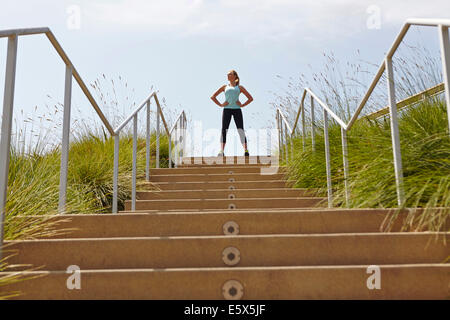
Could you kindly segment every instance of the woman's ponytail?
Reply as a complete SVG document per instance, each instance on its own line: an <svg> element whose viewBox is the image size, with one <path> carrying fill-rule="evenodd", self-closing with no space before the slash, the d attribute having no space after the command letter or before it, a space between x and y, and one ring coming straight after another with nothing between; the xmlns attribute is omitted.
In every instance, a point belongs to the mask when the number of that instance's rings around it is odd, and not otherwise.
<svg viewBox="0 0 450 320"><path fill-rule="evenodd" d="M235 75L236 79L235 80L235 85L239 85L240 81L239 77L236 71L234 70L230 70L230 72L231 72Z"/></svg>

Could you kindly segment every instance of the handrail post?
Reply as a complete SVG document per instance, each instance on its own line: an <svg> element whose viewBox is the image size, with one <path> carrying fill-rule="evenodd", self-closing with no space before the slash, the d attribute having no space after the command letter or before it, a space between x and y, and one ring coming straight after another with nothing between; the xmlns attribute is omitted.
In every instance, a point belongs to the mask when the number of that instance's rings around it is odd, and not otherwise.
<svg viewBox="0 0 450 320"><path fill-rule="evenodd" d="M312 148L313 153L315 150L315 131L314 127L315 123L314 112L314 99L311 95L310 99L311 103L311 130Z"/></svg>
<svg viewBox="0 0 450 320"><path fill-rule="evenodd" d="M185 114L183 110L183 113L181 125L180 131L181 145L181 151L179 154L179 163L181 166L182 162L182 157L184 153L185 143Z"/></svg>
<svg viewBox="0 0 450 320"><path fill-rule="evenodd" d="M278 162L281 162L281 146L280 129L280 123L279 119L278 110L277 111L277 115L276 113L275 119L277 124L278 142Z"/></svg>
<svg viewBox="0 0 450 320"><path fill-rule="evenodd" d="M348 178L348 160L347 139L347 134L346 130L342 127L341 128L342 147L343 157L344 175L344 179L345 195L347 208L349 205L349 201L350 195L349 191Z"/></svg>
<svg viewBox="0 0 450 320"><path fill-rule="evenodd" d="M70 65L66 65L65 81L64 102L63 127L62 141L61 158L60 172L59 193L59 198L58 211L60 214L66 211L65 204L66 206L67 184L68 167L69 145L70 122L71 106L72 84L72 69Z"/></svg>
<svg viewBox="0 0 450 320"><path fill-rule="evenodd" d="M302 137L303 151L305 151L306 145L305 139L306 139L305 119L304 105L304 101L303 101L301 106L302 122Z"/></svg>
<svg viewBox="0 0 450 320"><path fill-rule="evenodd" d="M159 163L160 153L160 108L158 103L157 105L157 114L156 133L156 168L158 168L160 167Z"/></svg>
<svg viewBox="0 0 450 320"><path fill-rule="evenodd" d="M440 44L442 65L442 69L443 79L445 90L445 95L447 110L448 121L449 131L450 136L450 48L449 31L447 26L440 25L438 26L439 32Z"/></svg>
<svg viewBox="0 0 450 320"><path fill-rule="evenodd" d="M394 77L393 71L392 58L386 57L385 61L386 67L387 76L388 94L389 101L390 119L391 128L392 144L394 161L394 165L396 185L398 200L398 205L401 206L404 201L403 178L402 161L401 156L400 143L398 123L397 114L397 110L395 94Z"/></svg>
<svg viewBox="0 0 450 320"><path fill-rule="evenodd" d="M176 149L175 168L177 168L179 164L179 160L180 154L179 155L180 150L181 134L182 119L182 115L179 120L176 124L175 130L176 132L175 136L176 138Z"/></svg>
<svg viewBox="0 0 450 320"><path fill-rule="evenodd" d="M327 178L328 200L328 207L332 209L332 189L331 176L330 153L329 146L328 125L328 115L327 111L323 108L324 124L324 132L325 146L326 168Z"/></svg>
<svg viewBox="0 0 450 320"><path fill-rule="evenodd" d="M118 180L119 158L119 148L120 136L120 132L117 132L115 136L114 137L114 158L113 179L113 202L112 213L117 213L118 211Z"/></svg>
<svg viewBox="0 0 450 320"><path fill-rule="evenodd" d="M181 157L182 155L182 157L186 155L186 145L187 127L187 120L186 115L187 114L183 113L184 122L183 127L183 147Z"/></svg>
<svg viewBox="0 0 450 320"><path fill-rule="evenodd" d="M290 151L291 159L293 159L293 140L294 142L293 138L294 132L292 132L290 136L289 137L289 138L291 149ZM295 132L295 129L294 130Z"/></svg>
<svg viewBox="0 0 450 320"><path fill-rule="evenodd" d="M284 142L284 130L282 121L281 117L281 113L279 116L280 131L281 147L281 152L282 158L280 159L284 160L285 159Z"/></svg>
<svg viewBox="0 0 450 320"><path fill-rule="evenodd" d="M136 210L136 183L137 163L137 127L138 123L137 112L133 117L133 150L132 171L132 206L131 210L134 211Z"/></svg>
<svg viewBox="0 0 450 320"><path fill-rule="evenodd" d="M5 80L5 84L3 104L3 108L0 143L0 213L0 259L3 259L2 250L4 234L4 225L6 212L5 212L7 192L10 154L10 146L12 123L14 101L15 79L16 73L17 51L18 37L14 35L8 38Z"/></svg>
<svg viewBox="0 0 450 320"><path fill-rule="evenodd" d="M288 143L288 132L286 123L283 121L284 126L285 142L285 148L286 158L286 162L290 161L289 160Z"/></svg>
<svg viewBox="0 0 450 320"><path fill-rule="evenodd" d="M147 102L146 111L146 181L149 181L150 171L150 98Z"/></svg>
<svg viewBox="0 0 450 320"><path fill-rule="evenodd" d="M167 134L168 138L168 150L169 156L168 160L169 162L168 167L171 168L172 168L172 163L171 146L172 145L171 138L171 133L169 133Z"/></svg>

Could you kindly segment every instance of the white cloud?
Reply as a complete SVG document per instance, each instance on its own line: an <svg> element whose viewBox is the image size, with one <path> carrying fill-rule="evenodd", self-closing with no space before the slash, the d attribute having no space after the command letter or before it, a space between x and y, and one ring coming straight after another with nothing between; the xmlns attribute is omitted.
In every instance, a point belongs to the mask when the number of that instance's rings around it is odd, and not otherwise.
<svg viewBox="0 0 450 320"><path fill-rule="evenodd" d="M276 41L293 40L302 38L327 40L340 37L344 37L366 31L366 22L368 18L367 7L375 5L381 9L381 28L402 24L409 17L425 17L450 18L450 0L432 0L425 2L421 0L252 0L68 0L58 1L57 6L51 0L17 0L15 1L4 1L0 15L0 23L4 26L19 25L24 28L28 24L57 25L65 22L65 7L75 3L79 5L82 13L83 25L93 29L101 28L108 31L130 31L155 32L176 37L185 37L201 35L225 37L240 36L246 43L256 43L267 40Z"/></svg>
<svg viewBox="0 0 450 320"><path fill-rule="evenodd" d="M219 0L215 1L197 0L124 0L107 2L96 0L85 3L91 17L95 17L97 22L108 25L115 25L124 28L141 28L146 31L165 31L176 36L206 35L231 36L238 34L248 42L257 42L261 40L271 40L275 41L298 37L310 37L333 38L337 36L346 36L365 31L368 17L367 8L372 5L380 6L382 20L381 27L404 22L407 18L415 16L426 17L441 17L441 12L450 12L450 1L436 0L425 3L421 0L403 1L381 0L318 0L314 1L298 0Z"/></svg>

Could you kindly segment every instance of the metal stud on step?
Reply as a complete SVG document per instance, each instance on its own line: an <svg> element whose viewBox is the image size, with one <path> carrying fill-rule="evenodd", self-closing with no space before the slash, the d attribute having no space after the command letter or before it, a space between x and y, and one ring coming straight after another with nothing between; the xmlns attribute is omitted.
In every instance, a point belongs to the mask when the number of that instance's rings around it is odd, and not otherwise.
<svg viewBox="0 0 450 320"><path fill-rule="evenodd" d="M235 187L231 185L229 186L229 190L235 190Z"/></svg>
<svg viewBox="0 0 450 320"><path fill-rule="evenodd" d="M229 171L228 174L233 174L233 171Z"/></svg>
<svg viewBox="0 0 450 320"><path fill-rule="evenodd" d="M236 205L234 203L230 203L228 207L228 209L236 209Z"/></svg>
<svg viewBox="0 0 450 320"><path fill-rule="evenodd" d="M239 225L234 221L228 221L223 225L223 229L224 235L238 235L239 233Z"/></svg>
<svg viewBox="0 0 450 320"><path fill-rule="evenodd" d="M229 178L229 180L227 181L231 182L235 182L235 179L233 178Z"/></svg>
<svg viewBox="0 0 450 320"><path fill-rule="evenodd" d="M228 199L234 199L235 197L235 195L233 194L229 194L228 197Z"/></svg>
<svg viewBox="0 0 450 320"><path fill-rule="evenodd" d="M226 300L240 300L242 297L244 293L244 289L242 284L237 280L227 280L222 287L222 289L223 295Z"/></svg>
<svg viewBox="0 0 450 320"><path fill-rule="evenodd" d="M237 248L233 247L228 247L223 250L222 257L224 263L229 266L233 266L239 263L240 259L240 252Z"/></svg>

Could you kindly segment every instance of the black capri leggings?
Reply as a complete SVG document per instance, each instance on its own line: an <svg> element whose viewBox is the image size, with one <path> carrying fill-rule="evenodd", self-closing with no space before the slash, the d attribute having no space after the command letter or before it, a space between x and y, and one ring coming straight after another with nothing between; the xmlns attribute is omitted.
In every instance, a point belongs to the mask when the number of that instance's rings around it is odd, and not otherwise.
<svg viewBox="0 0 450 320"><path fill-rule="evenodd" d="M240 109L235 109L225 108L223 109L222 120L222 128L221 137L220 141L223 143L226 143L226 137L230 122L231 122L231 117L233 116L236 125L240 138L242 144L247 143L247 138L246 140L243 124L243 119L242 110Z"/></svg>

